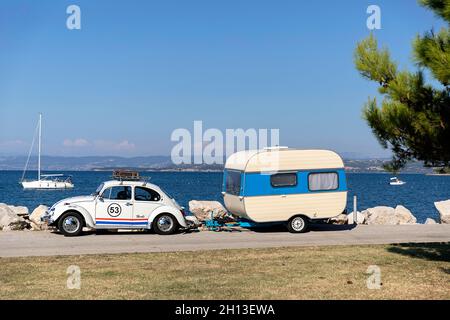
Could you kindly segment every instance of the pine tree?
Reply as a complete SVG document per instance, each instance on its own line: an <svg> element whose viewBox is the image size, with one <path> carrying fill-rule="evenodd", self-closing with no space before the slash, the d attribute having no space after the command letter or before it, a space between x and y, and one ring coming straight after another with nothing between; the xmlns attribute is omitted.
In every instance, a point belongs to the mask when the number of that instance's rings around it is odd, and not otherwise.
<svg viewBox="0 0 450 320"><path fill-rule="evenodd" d="M383 100L379 106L376 98L370 98L363 108L363 116L381 145L392 150L393 154L393 160L385 166L393 170L399 170L410 160L415 159L423 162L427 166L446 168L450 167L450 32L450 0L422 0L418 1L447 22L448 26L436 33L432 30L422 35L418 35L413 43L413 57L417 67L417 71L411 72L404 70L398 70L397 64L392 60L388 48L380 48L373 34L357 44L354 58L356 67L362 76L379 84L379 93L383 96ZM425 69L440 84L436 85L427 84L425 80Z"/></svg>

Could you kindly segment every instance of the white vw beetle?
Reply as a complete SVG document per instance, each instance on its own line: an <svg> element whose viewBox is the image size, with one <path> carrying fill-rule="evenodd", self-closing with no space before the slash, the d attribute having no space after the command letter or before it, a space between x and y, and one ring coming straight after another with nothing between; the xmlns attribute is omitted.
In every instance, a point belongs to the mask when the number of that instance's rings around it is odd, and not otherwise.
<svg viewBox="0 0 450 320"><path fill-rule="evenodd" d="M77 236L81 234L84 227L99 229L153 229L156 233L165 235L174 233L180 228L188 228L188 222L185 217L184 209L171 197L158 186L142 181L121 181L113 180L102 183L97 189L95 193L89 196L83 196L64 199L53 205L41 219L50 225L55 226L66 236Z"/></svg>

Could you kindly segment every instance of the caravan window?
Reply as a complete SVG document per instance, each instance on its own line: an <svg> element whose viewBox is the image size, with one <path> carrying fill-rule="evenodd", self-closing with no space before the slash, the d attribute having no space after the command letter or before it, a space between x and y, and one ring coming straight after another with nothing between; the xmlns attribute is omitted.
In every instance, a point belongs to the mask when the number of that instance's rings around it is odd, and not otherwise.
<svg viewBox="0 0 450 320"><path fill-rule="evenodd" d="M241 184L241 173L238 171L227 171L226 182L226 193L234 195L238 195L240 194Z"/></svg>
<svg viewBox="0 0 450 320"><path fill-rule="evenodd" d="M297 184L297 174L295 173L282 173L278 174L275 174L270 177L272 187L289 187L296 186Z"/></svg>
<svg viewBox="0 0 450 320"><path fill-rule="evenodd" d="M313 173L309 174L308 178L309 188L310 191L317 191L334 190L338 189L338 174L335 172L327 172L325 173Z"/></svg>

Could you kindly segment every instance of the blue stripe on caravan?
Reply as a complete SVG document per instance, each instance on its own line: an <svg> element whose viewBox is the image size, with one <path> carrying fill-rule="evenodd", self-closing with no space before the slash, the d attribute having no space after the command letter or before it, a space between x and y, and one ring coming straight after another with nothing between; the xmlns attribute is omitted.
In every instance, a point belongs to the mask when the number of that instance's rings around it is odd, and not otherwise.
<svg viewBox="0 0 450 320"><path fill-rule="evenodd" d="M274 187L271 185L270 178L271 175L258 173L244 173L244 178L243 180L244 184L243 193L241 190L241 196L254 196L277 195L302 194L312 193L335 192L342 192L347 191L347 186L345 173L345 169L319 169L319 170L297 171L297 185L290 187ZM308 185L308 175L312 173L319 173L322 172L334 172L338 173L338 189L334 190L318 191L310 191Z"/></svg>

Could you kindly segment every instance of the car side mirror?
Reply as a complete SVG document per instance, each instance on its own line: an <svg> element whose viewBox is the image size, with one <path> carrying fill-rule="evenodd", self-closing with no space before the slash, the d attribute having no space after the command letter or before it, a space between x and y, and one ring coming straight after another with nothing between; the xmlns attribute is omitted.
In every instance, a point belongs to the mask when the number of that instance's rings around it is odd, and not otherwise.
<svg viewBox="0 0 450 320"><path fill-rule="evenodd" d="M99 194L98 199L99 201L103 202L104 200L104 198L100 195Z"/></svg>

